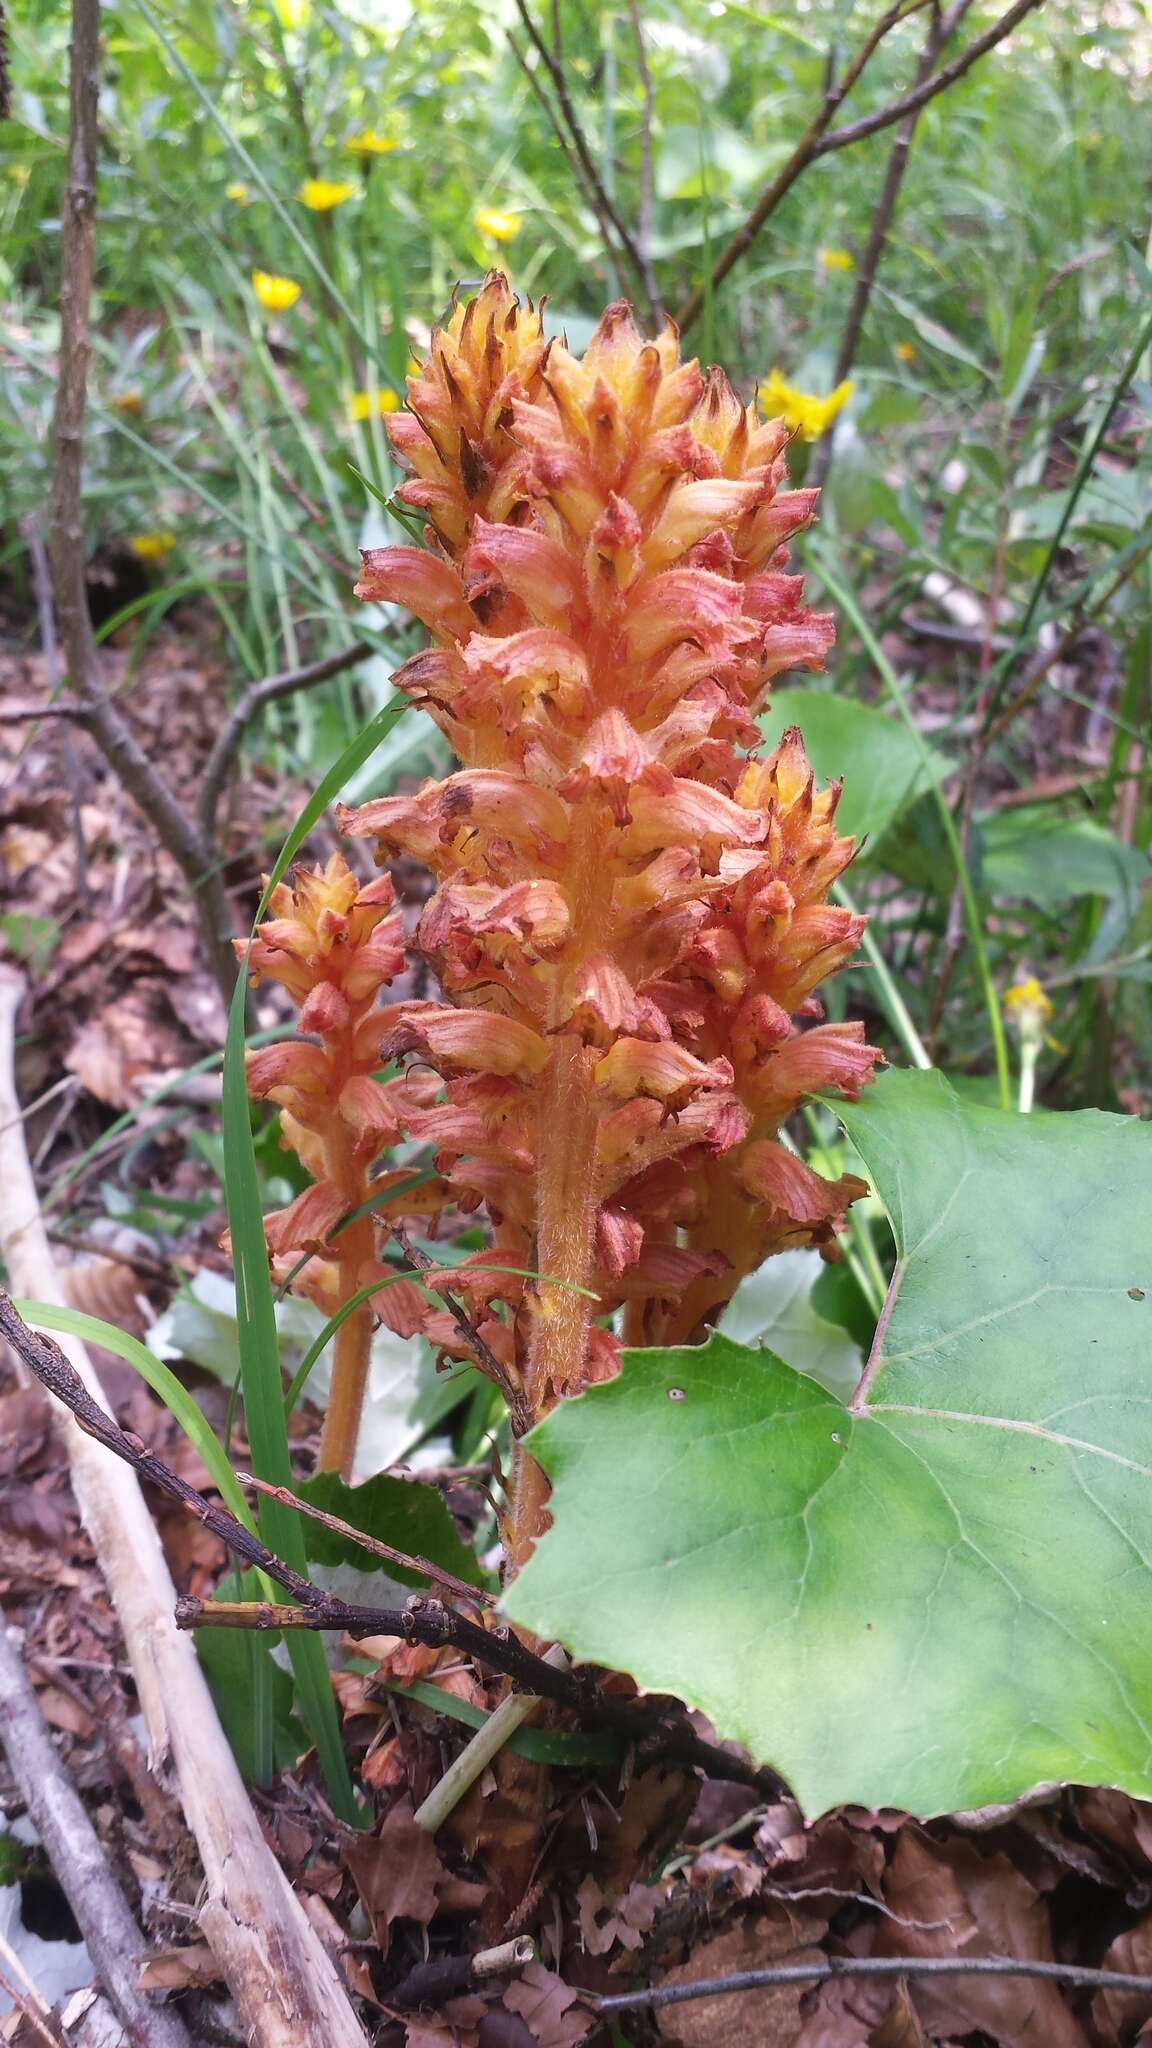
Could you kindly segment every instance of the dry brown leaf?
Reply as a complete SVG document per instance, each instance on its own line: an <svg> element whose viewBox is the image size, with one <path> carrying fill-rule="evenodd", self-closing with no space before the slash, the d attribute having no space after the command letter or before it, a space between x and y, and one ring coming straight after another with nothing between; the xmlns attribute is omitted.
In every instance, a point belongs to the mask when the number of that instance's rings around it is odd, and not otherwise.
<svg viewBox="0 0 1152 2048"><path fill-rule="evenodd" d="M1100 1991L1092 2001L1093 2019L1108 2043L1129 2041L1137 2029L1152 2018L1152 1997L1145 1994ZM1152 1975L1152 1915L1148 1915L1134 1927L1120 1935L1111 1945L1101 1960L1102 1967L1135 1974Z"/></svg>
<svg viewBox="0 0 1152 2048"><path fill-rule="evenodd" d="M65 1541L72 1527L72 1515L65 1503L44 1488L9 1480L0 1492L0 1525L8 1536L25 1539L55 1549Z"/></svg>
<svg viewBox="0 0 1152 2048"><path fill-rule="evenodd" d="M82 1739L86 1739L94 1735L97 1725L95 1719L77 1699L52 1684L37 1690L37 1700L43 1717L51 1726Z"/></svg>
<svg viewBox="0 0 1152 2048"><path fill-rule="evenodd" d="M122 1110L136 1105L144 1077L154 1077L158 1071L179 1071L191 1063L195 1050L187 1036L172 1025L164 984L144 978L83 1023L64 1061L92 1096Z"/></svg>
<svg viewBox="0 0 1152 2048"><path fill-rule="evenodd" d="M767 2048L791 2048L801 2033L801 2003L806 1987L801 1985L782 1985L747 1994L709 1996L660 2010L656 2020L662 2040L672 2048ZM767 1968L777 1964L822 1960L815 1943L827 1932L827 1917L781 1906L743 1918L715 1938L696 1947L688 1961L665 1974L662 1984L687 1984L740 1971Z"/></svg>
<svg viewBox="0 0 1152 2048"><path fill-rule="evenodd" d="M592 2026L593 2014L577 2003L579 1994L560 1977L536 1961L527 1965L519 1979L504 1989L502 2003L507 2010L521 2018L540 2048L575 2048Z"/></svg>
<svg viewBox="0 0 1152 2048"><path fill-rule="evenodd" d="M179 1991L194 1987L206 1987L222 1981L220 1969L213 1951L207 1944L194 1944L189 1946L164 1949L151 1954L141 1968L137 1980L139 1988L150 1991Z"/></svg>
<svg viewBox="0 0 1152 2048"><path fill-rule="evenodd" d="M1012 1862L1002 1853L985 1854L962 1836L937 1842L908 1824L899 1834L885 1884L886 1903L903 1924L885 1920L876 1929L873 1953L948 1956L999 1955L1053 1960L1053 1950L1046 1904ZM1087 2048L1087 2038L1055 1984L1033 1979L960 1977L915 1981L910 1995L929 2034L956 2035L982 2030L1003 2048Z"/></svg>
<svg viewBox="0 0 1152 2048"><path fill-rule="evenodd" d="M378 1941L386 1952L390 1927L393 1921L406 1918L426 1927L437 1909L439 1888L447 1876L431 1834L415 1824L411 1802L405 1799L392 1808L375 1837L347 1836L344 1842L344 1859L366 1911L372 1916Z"/></svg>
<svg viewBox="0 0 1152 2048"><path fill-rule="evenodd" d="M868 2036L868 2048L929 2048L928 2038L912 2003L907 1984L901 1979L896 1987L888 2012L880 2024Z"/></svg>
<svg viewBox="0 0 1152 2048"><path fill-rule="evenodd" d="M141 1279L133 1267L121 1260L98 1255L75 1259L71 1265L58 1265L58 1271L67 1303L74 1308L123 1328L139 1332L147 1325L140 1308Z"/></svg>
<svg viewBox="0 0 1152 2048"><path fill-rule="evenodd" d="M477 2048L479 2037L477 2030L487 2009L483 1998L468 1996L449 2001L437 2014L420 2014L405 2018L405 2048Z"/></svg>

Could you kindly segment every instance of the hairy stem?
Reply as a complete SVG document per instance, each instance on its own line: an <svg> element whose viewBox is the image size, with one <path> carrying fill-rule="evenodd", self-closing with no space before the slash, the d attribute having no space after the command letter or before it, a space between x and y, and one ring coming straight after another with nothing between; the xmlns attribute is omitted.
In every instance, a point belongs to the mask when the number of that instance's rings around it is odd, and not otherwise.
<svg viewBox="0 0 1152 2048"><path fill-rule="evenodd" d="M365 1302L345 1319L336 1334L332 1377L319 1450L319 1469L337 1471L346 1482L351 1479L370 1364L374 1318L371 1303ZM362 1268L373 1259L375 1246L371 1216L364 1216L343 1229L332 1249L338 1256L341 1301L347 1301L358 1290ZM338 1123L326 1142L326 1175L345 1197L348 1209L359 1208L368 1196L366 1173L355 1158L346 1128Z"/></svg>

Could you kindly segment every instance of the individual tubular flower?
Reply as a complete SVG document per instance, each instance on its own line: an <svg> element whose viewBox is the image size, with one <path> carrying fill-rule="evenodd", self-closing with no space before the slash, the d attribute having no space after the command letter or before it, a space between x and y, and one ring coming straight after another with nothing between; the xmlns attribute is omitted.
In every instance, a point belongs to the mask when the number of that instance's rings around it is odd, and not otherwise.
<svg viewBox="0 0 1152 2048"><path fill-rule="evenodd" d="M371 1165L425 1107L436 1090L435 1078L417 1073L390 1080L377 1078L389 1013L377 1007L381 991L405 965L404 932L389 878L381 877L364 888L338 852L323 869L296 869L293 884L279 884L247 955L252 978L277 980L298 1006L300 1037L255 1049L248 1054L247 1077L250 1094L280 1104L282 1138L313 1176L312 1184L289 1207L264 1218L273 1273L281 1281L307 1258L291 1284L330 1316L376 1279L390 1282L348 1316L336 1333L332 1385L320 1451L320 1468L350 1472L367 1374L374 1314L404 1336L420 1328L426 1312L423 1296L410 1280L398 1280L377 1255L372 1214L343 1221L372 1195L387 1194L388 1179L368 1180ZM386 1199L373 1213L384 1218L390 1209Z"/></svg>
<svg viewBox="0 0 1152 2048"><path fill-rule="evenodd" d="M396 681L437 720L463 763L458 773L346 814L347 830L376 840L379 858L416 854L438 882L418 942L438 975L442 1002L397 1005L388 1030L391 1054L412 1053L444 1079L443 1095L413 1121L461 1203L487 1206L499 1259L571 1284L525 1283L500 1324L535 1414L613 1366L614 1338L590 1321L589 1287L605 1312L628 1301L629 1327L697 1332L748 1268L779 1244L828 1243L857 1182L822 1183L777 1143L782 1121L814 1087L856 1092L878 1058L854 1026L800 1030L796 1020L821 1015L813 991L855 948L861 922L826 899L852 848L833 828L837 789L818 794L796 733L765 762L750 756L773 678L788 668L822 668L833 621L803 605L800 578L786 573L786 542L813 519L816 492L786 488L786 425L740 403L722 373L681 360L673 328L645 342L623 304L608 309L581 362L544 332L497 274L438 336L389 432L415 477L398 494L428 515L429 551L395 546L366 553L359 595L404 603L428 625L432 646L401 668ZM465 1278L473 1302L495 1298L479 1264Z"/></svg>

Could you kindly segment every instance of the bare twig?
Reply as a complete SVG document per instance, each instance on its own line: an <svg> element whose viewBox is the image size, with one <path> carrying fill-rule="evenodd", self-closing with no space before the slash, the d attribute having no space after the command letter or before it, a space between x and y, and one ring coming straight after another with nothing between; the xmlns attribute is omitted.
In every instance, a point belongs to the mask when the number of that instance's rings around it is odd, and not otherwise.
<svg viewBox="0 0 1152 2048"><path fill-rule="evenodd" d="M0 120L9 119L11 108L11 84L8 53L8 35L3 4L0 0Z"/></svg>
<svg viewBox="0 0 1152 2048"><path fill-rule="evenodd" d="M357 641L347 648L306 665L251 683L232 709L213 746L203 772L198 809L200 835L206 846L214 846L219 802L230 772L235 765L238 746L245 728L267 704L330 679L367 658L373 650L366 641Z"/></svg>
<svg viewBox="0 0 1152 2048"><path fill-rule="evenodd" d="M36 721L45 718L55 718L74 721L81 724L87 723L89 715L86 706L68 701L31 704L9 702L0 706L0 724L10 724Z"/></svg>
<svg viewBox="0 0 1152 2048"><path fill-rule="evenodd" d="M919 9L914 5L888 8L838 81L827 92L813 120L790 157L771 180L713 265L710 289L715 290L748 249L768 219L811 162L903 120L957 80L1045 0L1017 0L993 26L972 41L955 60L901 98L852 123L833 130L830 122L880 42L895 25ZM698 318L706 299L703 286L692 291L675 316L682 331Z"/></svg>
<svg viewBox="0 0 1152 2048"><path fill-rule="evenodd" d="M84 723L123 787L132 796L179 867L192 891L213 971L227 1002L235 980L231 917L221 879L192 821L185 815L106 692L87 605L81 498L87 371L90 352L90 299L94 264L100 0L72 0L68 167L62 213L60 306L61 326L53 436L51 507L51 561L57 625L72 688L84 711Z"/></svg>
<svg viewBox="0 0 1152 2048"><path fill-rule="evenodd" d="M821 156L851 145L905 117L957 82L977 62L1015 29L1028 13L1045 4L1045 0L1016 0L1003 16L969 44L955 59L932 78L909 92L906 96L826 135L817 153Z"/></svg>
<svg viewBox="0 0 1152 2048"><path fill-rule="evenodd" d="M598 224L606 249L610 256L614 255L609 224L599 211L596 193L589 184L579 158L573 149L562 120L528 59L527 53L509 29L508 42L515 58L552 131L555 140L575 181Z"/></svg>
<svg viewBox="0 0 1152 2048"><path fill-rule="evenodd" d="M81 1933L133 2048L189 2048L189 2037L178 2015L150 2002L138 1987L140 1962L147 1946L105 1857L85 1809L59 1759L8 1629L0 1620L0 1736L22 1796L71 1907Z"/></svg>
<svg viewBox="0 0 1152 2048"><path fill-rule="evenodd" d="M43 539L35 522L28 521L25 530L32 570L47 691L50 699L54 699L61 684L49 563ZM76 885L78 898L86 913L91 905L87 858L81 814L81 797L79 765L67 719L58 726L58 745L68 797L76 859Z"/></svg>
<svg viewBox="0 0 1152 2048"><path fill-rule="evenodd" d="M278 1487L251 1474L237 1473L239 1483L302 1514L338 1535L352 1540L360 1547L384 1560L414 1572L470 1604L486 1607L496 1606L495 1598L483 1589L470 1584L427 1559L401 1551L357 1529L352 1525L302 1499L286 1487Z"/></svg>
<svg viewBox="0 0 1152 2048"><path fill-rule="evenodd" d="M637 253L643 268L643 282L650 310L655 316L663 317L663 307L652 263L650 246L652 209L652 136L654 121L654 93L638 0L628 0L637 65L643 96L640 185L635 238Z"/></svg>
<svg viewBox="0 0 1152 2048"><path fill-rule="evenodd" d="M83 1430L61 1414L61 1433L77 1501L115 1605L148 1733L153 1770L174 1769L181 1802L204 1867L205 1895L198 1919L232 1993L252 2048L364 2048L363 2038L342 1983L261 1833L194 1652L173 1624L174 1591L155 1527L134 1476L121 1472ZM62 1293L46 1237L26 1152L12 1072L15 1015L24 983L12 970L0 967L0 1249L14 1287L30 1297L62 1305ZM51 1351L102 1429L121 1434L101 1404L102 1390L83 1344L69 1336ZM4 1327L18 1335L17 1354L26 1360L32 1335L8 1309Z"/></svg>
<svg viewBox="0 0 1152 2048"><path fill-rule="evenodd" d="M1027 1977L1044 1979L1072 1987L1152 1993L1152 1977L1039 1960L1002 1957L825 1957L818 1962L783 1965L644 1990L594 1999L595 2009L602 2014L630 2010L662 2008L691 2000L790 1984L814 1983L832 1978L909 1979L959 1976Z"/></svg>
<svg viewBox="0 0 1152 2048"><path fill-rule="evenodd" d="M611 242L605 227L610 226L629 265L648 299L646 268L634 238L604 185L582 127L573 107L563 60L551 49L534 22L526 0L515 0L516 9L526 34L548 74L560 112L560 116L583 172L586 185L592 194L596 213L606 240ZM658 297L648 308L653 320L662 319Z"/></svg>
<svg viewBox="0 0 1152 2048"><path fill-rule="evenodd" d="M909 161L920 108L916 107L899 123L871 220L866 245L859 266L831 380L833 388L848 378L852 368L876 278ZM932 20L916 72L915 85L922 85L931 75L949 39L973 0L957 0L947 15L941 14L938 3L933 6ZM820 487L826 479L835 442L836 422L833 418L813 453L807 480Z"/></svg>

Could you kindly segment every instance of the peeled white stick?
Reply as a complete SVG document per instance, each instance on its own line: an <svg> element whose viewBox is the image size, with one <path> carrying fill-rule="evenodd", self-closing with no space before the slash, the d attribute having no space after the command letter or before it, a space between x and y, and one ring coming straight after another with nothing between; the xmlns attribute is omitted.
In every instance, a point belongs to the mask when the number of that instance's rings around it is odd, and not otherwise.
<svg viewBox="0 0 1152 2048"><path fill-rule="evenodd" d="M237 2007L250 2048L365 2048L365 2038L333 1960L325 1950L260 1830L189 1637L178 1632L174 1619L175 1593L154 1525L133 1472L90 1439L61 1407L57 1418L76 1498L116 1608L148 1733L150 1766L158 1776L170 1770L203 1866L206 1896L198 1920ZM25 987L21 975L0 965L0 1245L13 1293L63 1306L63 1296L42 1219L25 1144L13 1073L15 1016ZM56 1340L96 1401L109 1406L87 1352L80 1341L62 1334Z"/></svg>
<svg viewBox="0 0 1152 2048"><path fill-rule="evenodd" d="M138 1987L139 1966L147 1946L112 1872L86 1812L58 1756L9 1630L0 1620L0 1740L30 1816L65 1893L94 1963L133 2048L190 2048L189 2037L179 2015L152 2001Z"/></svg>

